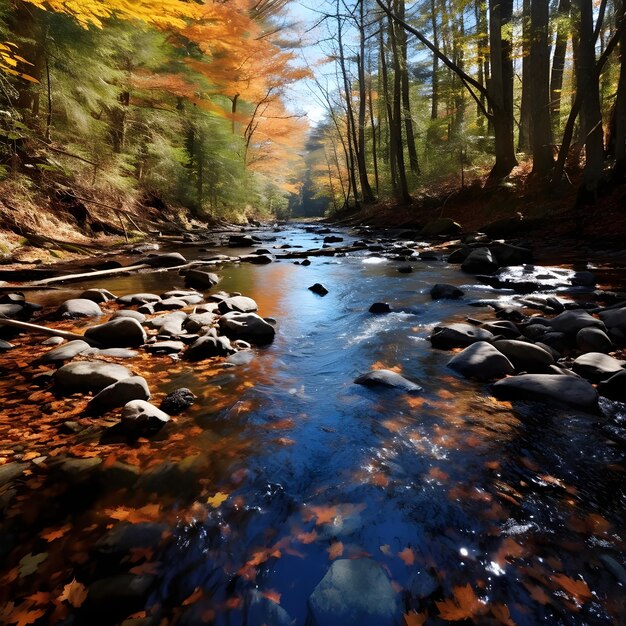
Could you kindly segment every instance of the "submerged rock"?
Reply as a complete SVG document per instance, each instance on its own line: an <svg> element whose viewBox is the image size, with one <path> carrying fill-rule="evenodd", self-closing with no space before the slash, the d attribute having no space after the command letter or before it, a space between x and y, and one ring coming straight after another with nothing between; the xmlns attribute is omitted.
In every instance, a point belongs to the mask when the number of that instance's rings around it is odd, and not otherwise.
<svg viewBox="0 0 626 626"><path fill-rule="evenodd" d="M430 291L431 298L434 300L443 299L456 299L460 298L465 294L462 290L455 286L450 284L435 284Z"/></svg>
<svg viewBox="0 0 626 626"><path fill-rule="evenodd" d="M398 597L391 584L384 569L372 559L342 559L334 561L326 574L314 590L308 602L310 626L398 626L402 621L402 614Z"/></svg>
<svg viewBox="0 0 626 626"><path fill-rule="evenodd" d="M447 364L450 368L467 378L472 378L481 381L487 381L501 378L514 372L514 367L507 357L489 343L483 341L479 341L467 347L460 353L454 356Z"/></svg>
<svg viewBox="0 0 626 626"><path fill-rule="evenodd" d="M57 362L69 360L82 353L90 349L91 347L88 343L82 340L73 340L57 347L44 354L41 358L42 362Z"/></svg>
<svg viewBox="0 0 626 626"><path fill-rule="evenodd" d="M556 374L524 374L499 381L493 385L493 393L496 398L508 400L522 400L551 401L564 404L583 409L592 410L596 409L598 393L590 383L578 377Z"/></svg>
<svg viewBox="0 0 626 626"><path fill-rule="evenodd" d="M354 383L368 387L386 387L399 389L411 393L418 393L423 390L419 385L407 379L401 375L390 370L380 369L382 370L374 370L365 374L361 375L355 379Z"/></svg>

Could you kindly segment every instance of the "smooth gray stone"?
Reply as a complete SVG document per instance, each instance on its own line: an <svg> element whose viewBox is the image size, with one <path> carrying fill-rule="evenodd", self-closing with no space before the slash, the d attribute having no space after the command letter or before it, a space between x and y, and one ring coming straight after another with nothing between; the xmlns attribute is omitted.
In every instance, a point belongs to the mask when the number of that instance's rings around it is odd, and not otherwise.
<svg viewBox="0 0 626 626"><path fill-rule="evenodd" d="M143 377L137 376L130 377L116 382L106 387L93 397L89 404L90 409L104 412L114 408L123 406L132 400L147 400L151 397L147 382Z"/></svg>
<svg viewBox="0 0 626 626"><path fill-rule="evenodd" d="M458 323L445 326L436 327L430 337L431 344L434 348L447 349L458 347L465 347L479 341L489 341L493 339L493 334L485 329L462 323Z"/></svg>
<svg viewBox="0 0 626 626"><path fill-rule="evenodd" d="M66 341L65 339L61 337L53 336L54 337L50 337L41 343L41 345L48 346L57 346L65 343Z"/></svg>
<svg viewBox="0 0 626 626"><path fill-rule="evenodd" d="M207 290L213 287L219 282L219 278L216 274L196 269L190 269L185 275L185 286L196 288L202 290Z"/></svg>
<svg viewBox="0 0 626 626"><path fill-rule="evenodd" d="M454 356L447 364L450 368L467 378L471 378L483 381L487 381L501 378L514 372L514 367L507 357L492 345L486 342L477 342L465 348L461 353Z"/></svg>
<svg viewBox="0 0 626 626"><path fill-rule="evenodd" d="M98 317L103 315L103 312L97 303L91 300L87 299L76 298L65 301L57 310L55 315L60 318L69 319L84 317Z"/></svg>
<svg viewBox="0 0 626 626"><path fill-rule="evenodd" d="M119 317L103 324L91 327L85 332L85 337L92 339L105 347L137 347L143 345L146 341L147 337L144 329L138 321L132 318L124 317Z"/></svg>
<svg viewBox="0 0 626 626"><path fill-rule="evenodd" d="M246 313L232 312L224 315L220 318L219 323L220 327L226 336L232 339L242 339L256 345L262 345L270 343L273 341L275 334L274 326L269 323L259 316L254 313Z"/></svg>
<svg viewBox="0 0 626 626"><path fill-rule="evenodd" d="M56 362L69 360L91 348L90 344L82 340L73 340L57 347L44 354L41 359L44 362Z"/></svg>
<svg viewBox="0 0 626 626"><path fill-rule="evenodd" d="M185 354L186 359L198 361L217 356L226 356L231 354L236 351L232 346L230 340L226 337L220 336L209 335L198 338L194 343L190 345Z"/></svg>
<svg viewBox="0 0 626 626"><path fill-rule="evenodd" d="M522 370L531 373L540 373L545 372L550 365L554 364L554 359L551 353L540 347L532 343L516 340L499 340L493 342L493 346L508 358L517 370Z"/></svg>
<svg viewBox="0 0 626 626"><path fill-rule="evenodd" d="M576 343L579 349L583 352L598 352L605 353L609 352L614 348L611 340L605 332L598 328L583 328L576 334Z"/></svg>
<svg viewBox="0 0 626 626"><path fill-rule="evenodd" d="M585 311L579 310L573 310L564 312L551 319L548 323L554 331L564 333L568 335L576 335L583 328L591 327L598 328L605 331L605 326L603 322L595 318Z"/></svg>
<svg viewBox="0 0 626 626"><path fill-rule="evenodd" d="M111 300L115 300L117 298L111 292L105 289L94 288L83 291L78 298L83 299L87 299L99 304L104 303Z"/></svg>
<svg viewBox="0 0 626 626"><path fill-rule="evenodd" d="M132 400L126 404L122 410L121 419L121 423L125 430L130 434L152 434L164 426L170 419L169 415L155 406L144 400Z"/></svg>
<svg viewBox="0 0 626 626"><path fill-rule="evenodd" d="M125 296L118 297L116 301L120 304L125 306L132 305L139 305L151 303L155 303L161 300L160 296L156 294L150 293L135 293L133 294L129 294Z"/></svg>
<svg viewBox="0 0 626 626"><path fill-rule="evenodd" d="M616 359L608 355L597 352L591 352L580 356L572 363L572 369L578 374L595 383L603 381L622 371L626 361Z"/></svg>
<svg viewBox="0 0 626 626"><path fill-rule="evenodd" d="M401 375L390 370L374 370L365 374L361 375L355 379L354 383L368 387L383 387L394 388L411 393L417 393L422 391L422 388L417 384L407 379Z"/></svg>
<svg viewBox="0 0 626 626"><path fill-rule="evenodd" d="M498 399L516 400L552 401L583 409L592 410L596 409L598 394L592 385L583 379L567 375L549 374L525 374L512 377L496 382L493 386L493 393Z"/></svg>
<svg viewBox="0 0 626 626"><path fill-rule="evenodd" d="M398 597L381 565L370 559L342 559L334 561L325 575L315 588L308 601L310 626L399 626L402 622L402 613Z"/></svg>
<svg viewBox="0 0 626 626"><path fill-rule="evenodd" d="M218 305L218 310L223 314L234 311L245 313L256 312L258 309L258 305L253 299L243 296L235 296L222 300Z"/></svg>
<svg viewBox="0 0 626 626"><path fill-rule="evenodd" d="M152 255L142 261L144 263L149 265L152 267L175 267L187 264L187 261L183 255L177 252L173 252L157 255Z"/></svg>
<svg viewBox="0 0 626 626"><path fill-rule="evenodd" d="M57 384L63 389L70 392L84 392L91 391L95 393L116 382L132 376L132 373L126 367L116 364L112 364L101 361L84 361L66 364L54 373L54 378Z"/></svg>
<svg viewBox="0 0 626 626"><path fill-rule="evenodd" d="M469 273L490 274L496 272L499 266L490 249L485 247L486 248L478 248L472 251L469 255L463 262L461 266L462 270Z"/></svg>

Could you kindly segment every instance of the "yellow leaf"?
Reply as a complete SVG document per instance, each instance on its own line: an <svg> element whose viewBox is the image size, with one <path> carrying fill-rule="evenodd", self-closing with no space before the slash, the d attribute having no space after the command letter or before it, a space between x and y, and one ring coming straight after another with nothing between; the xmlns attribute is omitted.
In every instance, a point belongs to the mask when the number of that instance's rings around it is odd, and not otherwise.
<svg viewBox="0 0 626 626"><path fill-rule="evenodd" d="M65 586L62 593L59 597L59 601L67 601L73 608L79 608L84 602L88 594L87 590L83 584L78 582L74 579Z"/></svg>
<svg viewBox="0 0 626 626"><path fill-rule="evenodd" d="M220 492L218 492L213 496L208 498L206 503L215 508L219 507L219 506L229 498L228 494Z"/></svg>

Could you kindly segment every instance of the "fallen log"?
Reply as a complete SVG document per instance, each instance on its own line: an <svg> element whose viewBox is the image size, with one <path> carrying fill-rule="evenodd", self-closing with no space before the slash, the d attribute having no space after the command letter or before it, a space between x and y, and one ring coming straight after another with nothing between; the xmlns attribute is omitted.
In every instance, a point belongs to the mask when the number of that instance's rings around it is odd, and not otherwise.
<svg viewBox="0 0 626 626"><path fill-rule="evenodd" d="M3 317L0 317L0 326L8 326L31 332L39 333L50 336L57 336L69 340L81 340L96 348L102 347L100 343L82 335L68 331L50 328L26 322L19 321Z"/></svg>
<svg viewBox="0 0 626 626"><path fill-rule="evenodd" d="M107 276L146 269L152 267L146 263L124 267L74 274L63 275L45 279L35 282L29 284L30 287L42 287L53 283L62 282L68 282L94 278L94 277Z"/></svg>

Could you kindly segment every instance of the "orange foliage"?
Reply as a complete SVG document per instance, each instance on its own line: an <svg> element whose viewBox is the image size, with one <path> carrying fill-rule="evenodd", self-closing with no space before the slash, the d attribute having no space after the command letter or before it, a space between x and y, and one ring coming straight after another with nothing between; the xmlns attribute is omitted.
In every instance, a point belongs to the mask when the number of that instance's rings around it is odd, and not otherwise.
<svg viewBox="0 0 626 626"><path fill-rule="evenodd" d="M486 605L480 602L470 584L453 588L453 598L446 600L436 602L438 608L443 619L451 621L458 621L466 619L472 619L477 616L485 613L487 609Z"/></svg>

